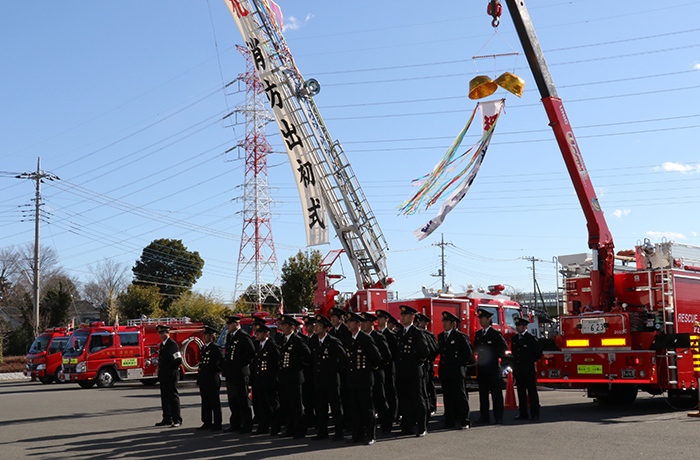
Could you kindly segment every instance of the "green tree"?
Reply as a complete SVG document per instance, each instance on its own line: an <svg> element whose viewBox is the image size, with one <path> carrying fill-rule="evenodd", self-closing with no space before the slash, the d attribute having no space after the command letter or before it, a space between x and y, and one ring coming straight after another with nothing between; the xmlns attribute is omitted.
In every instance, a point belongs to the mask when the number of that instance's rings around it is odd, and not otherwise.
<svg viewBox="0 0 700 460"><path fill-rule="evenodd" d="M174 317L188 317L195 322L203 322L203 318L210 316L223 318L230 310L224 305L222 301L212 294L202 294L189 292L182 295L171 304L168 314Z"/></svg>
<svg viewBox="0 0 700 460"><path fill-rule="evenodd" d="M169 239L157 239L150 243L143 251L141 257L136 263L132 270L135 278L133 284L143 286L156 286L161 294L165 294L164 309L167 311L172 303L177 297L190 290L192 286L201 277L204 261L196 251L192 252L188 251L181 240Z"/></svg>
<svg viewBox="0 0 700 460"><path fill-rule="evenodd" d="M64 289L63 283L59 283L58 289L52 289L48 291L42 301L40 308L42 312L42 323L44 323L42 329L48 327L65 327L69 319L69 312L72 301L72 297L69 291Z"/></svg>
<svg viewBox="0 0 700 460"><path fill-rule="evenodd" d="M300 251L296 254L283 263L281 278L281 286L284 305L285 312L301 312L302 307L306 307L313 312L313 296L316 284L317 276L322 258L320 251L314 250L304 252Z"/></svg>
<svg viewBox="0 0 700 460"><path fill-rule="evenodd" d="M126 319L137 319L144 315L148 317L162 317L166 315L162 308L164 301L163 297L157 286L144 286L130 285L125 293L121 294L118 298L119 308L120 314Z"/></svg>

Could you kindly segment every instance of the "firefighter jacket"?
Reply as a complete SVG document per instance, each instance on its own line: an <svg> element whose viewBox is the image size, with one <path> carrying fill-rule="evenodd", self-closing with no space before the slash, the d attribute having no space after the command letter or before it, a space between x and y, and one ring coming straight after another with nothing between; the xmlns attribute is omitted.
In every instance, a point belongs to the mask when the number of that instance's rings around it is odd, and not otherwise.
<svg viewBox="0 0 700 460"><path fill-rule="evenodd" d="M226 338L225 353L225 360L223 366L223 374L227 379L231 379L239 375L249 376L250 372L249 366L253 359L255 352L255 346L251 337L243 330L239 328L236 332L227 334Z"/></svg>
<svg viewBox="0 0 700 460"><path fill-rule="evenodd" d="M197 384L201 386L203 385L216 386L220 385L220 378L219 374L224 360L224 355L220 346L216 343L212 341L202 349L197 376Z"/></svg>
<svg viewBox="0 0 700 460"><path fill-rule="evenodd" d="M250 379L251 386L264 390L271 390L276 388L277 384L277 377L279 362L279 349L272 339L267 339L263 347L258 347L253 360Z"/></svg>
<svg viewBox="0 0 700 460"><path fill-rule="evenodd" d="M352 335L346 325L341 323L337 330L335 327L331 327L328 331L329 334L339 339L343 345L345 343L346 339Z"/></svg>
<svg viewBox="0 0 700 460"><path fill-rule="evenodd" d="M280 349L278 377L278 381L281 386L296 385L301 385L304 381L303 371L305 366L311 365L311 354L308 347L297 334L293 333L287 339L282 335Z"/></svg>
<svg viewBox="0 0 700 460"><path fill-rule="evenodd" d="M435 360L439 353L439 347L438 342L436 337L433 333L426 329L421 329L425 335L429 350L429 355L427 360L431 362L431 363Z"/></svg>
<svg viewBox="0 0 700 460"><path fill-rule="evenodd" d="M430 355L430 351L425 334L421 330L414 326L410 326L408 329L404 329L401 334L398 341L398 355L396 359L396 374L397 380L406 378L411 379L422 377L423 373L422 370L424 364Z"/></svg>
<svg viewBox="0 0 700 460"><path fill-rule="evenodd" d="M452 329L448 336L444 331L439 334L438 338L440 357L438 375L441 380L454 379L466 379L468 372L468 366L474 364L474 359L472 349L468 337L463 333L456 329Z"/></svg>
<svg viewBox="0 0 700 460"><path fill-rule="evenodd" d="M169 337L165 342L160 344L159 350L158 369L158 374L159 378L163 376L170 376L175 375L176 379L179 371L179 368L182 363L182 355L179 350L176 342Z"/></svg>
<svg viewBox="0 0 700 460"><path fill-rule="evenodd" d="M385 337L389 347L392 356L392 360L396 360L398 356L398 337L396 333L388 328L385 328L381 333Z"/></svg>
<svg viewBox="0 0 700 460"><path fill-rule="evenodd" d="M312 342L313 381L315 389L320 390L339 387L340 383L340 372L345 370L347 359L345 350L340 340L327 333L322 343L318 339Z"/></svg>
<svg viewBox="0 0 700 460"><path fill-rule="evenodd" d="M351 334L346 340L345 345L348 359L347 362L347 376L348 388L353 389L371 388L374 384L374 370L378 369L382 362L382 357L372 337L362 331L358 331L358 334L354 340Z"/></svg>
<svg viewBox="0 0 700 460"><path fill-rule="evenodd" d="M506 341L501 332L496 330L490 326L487 333L484 328L476 331L475 336L474 348L477 355L477 372L482 373L498 373L500 369L499 364L499 358L503 358L508 348Z"/></svg>
<svg viewBox="0 0 700 460"><path fill-rule="evenodd" d="M392 363L392 353L390 348L386 337L380 332L373 329L369 335L373 339L376 346L381 356L381 362L380 369L386 369L390 367Z"/></svg>
<svg viewBox="0 0 700 460"><path fill-rule="evenodd" d="M542 349L538 340L535 336L526 331L522 334L518 334L512 337L511 342L511 348L513 359L513 370L515 375L536 375L535 363L542 355Z"/></svg>

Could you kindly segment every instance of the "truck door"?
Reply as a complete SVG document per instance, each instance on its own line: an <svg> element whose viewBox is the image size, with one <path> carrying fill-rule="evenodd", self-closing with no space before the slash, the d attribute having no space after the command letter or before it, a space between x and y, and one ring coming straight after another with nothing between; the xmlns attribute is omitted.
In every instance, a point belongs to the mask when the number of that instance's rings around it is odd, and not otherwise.
<svg viewBox="0 0 700 460"><path fill-rule="evenodd" d="M126 371L128 378L141 378L135 374L143 375L143 361L144 359L141 346L140 333L137 331L126 331L118 333L120 345L116 362L117 368L121 371Z"/></svg>
<svg viewBox="0 0 700 460"><path fill-rule="evenodd" d="M114 346L114 336L108 332L101 332L97 333L93 333L90 337L88 347L88 353L87 368L89 372L96 372L105 363L112 362L116 356Z"/></svg>

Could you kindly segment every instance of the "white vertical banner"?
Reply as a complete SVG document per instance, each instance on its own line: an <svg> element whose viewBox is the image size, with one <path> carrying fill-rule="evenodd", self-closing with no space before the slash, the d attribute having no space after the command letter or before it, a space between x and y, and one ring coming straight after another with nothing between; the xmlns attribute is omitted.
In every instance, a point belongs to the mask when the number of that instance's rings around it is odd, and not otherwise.
<svg viewBox="0 0 700 460"><path fill-rule="evenodd" d="M434 232L444 221L448 213L452 211L456 206L465 196L477 175L491 140L489 138L488 141L483 143L473 166L458 188L455 190L446 198L437 215L423 226L412 233L420 240L422 240ZM494 123L497 121L504 103L504 99L495 101L479 102L479 106L481 114L481 118L482 136L486 134Z"/></svg>
<svg viewBox="0 0 700 460"><path fill-rule="evenodd" d="M297 108L295 98L297 88L293 87L295 81L285 75L285 71L299 73L296 69L291 70L283 66L271 41L263 30L256 8L256 3L270 10L260 11L260 15L265 15L278 28L277 32L281 35L281 29L269 3L264 0L253 2L249 0L224 0L233 16L247 46L278 126L293 171L301 201L304 217L307 245L311 246L329 243L329 224L324 203L320 178L316 177L316 172L320 170L315 164L312 152L313 147L304 135L303 127L299 124L301 119L293 116Z"/></svg>

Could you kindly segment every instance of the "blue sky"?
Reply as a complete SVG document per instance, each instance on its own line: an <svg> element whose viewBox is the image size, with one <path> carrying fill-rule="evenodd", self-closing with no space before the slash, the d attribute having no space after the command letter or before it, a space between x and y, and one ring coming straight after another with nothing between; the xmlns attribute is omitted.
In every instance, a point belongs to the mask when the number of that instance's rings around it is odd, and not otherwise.
<svg viewBox="0 0 700 460"><path fill-rule="evenodd" d="M43 168L62 178L43 187L48 220L42 227L42 244L54 247L63 266L77 279L88 280L90 266L104 257L132 266L144 247L155 238L178 238L205 259L204 274L195 288L218 293L229 301L233 293L241 229L243 162L227 150L244 137L244 126L232 126L221 118L244 100L242 94L221 89L245 68L234 46L243 42L223 0L68 2L4 2L0 19L0 108L0 170L13 173L33 170L40 155ZM315 99L332 136L341 141L389 243L389 271L402 298L416 295L422 285L438 286L439 248L433 246L442 234L456 247L447 249L447 279L454 287L503 283L530 291L533 277L523 256L539 257L538 280L545 291L555 288L553 256L588 251L586 225L524 57L479 61L479 72L492 75L512 70L527 82L522 100L501 90L493 97L506 97L506 107L481 170L468 195L434 235L419 243L410 233L432 217L439 207L407 218L395 210L411 192L411 180L429 172L464 125L476 103L467 98L469 80L478 73L472 55L506 53L521 49L506 12L495 38L484 1L279 1L287 24L285 35L301 74L319 81L323 89ZM700 158L697 139L700 122L700 1L669 5L647 0L634 2L531 0L527 4L560 96L564 102L618 249L628 249L644 237L700 245ZM286 155L274 153L268 159L274 206L273 231L279 264L305 245L301 208ZM33 242L33 226L22 214L33 195L33 182L0 175L0 248ZM353 290L351 265L345 259L335 268L349 277L340 290ZM282 152L278 134L269 136L274 149ZM339 247L336 239L321 252Z"/></svg>

